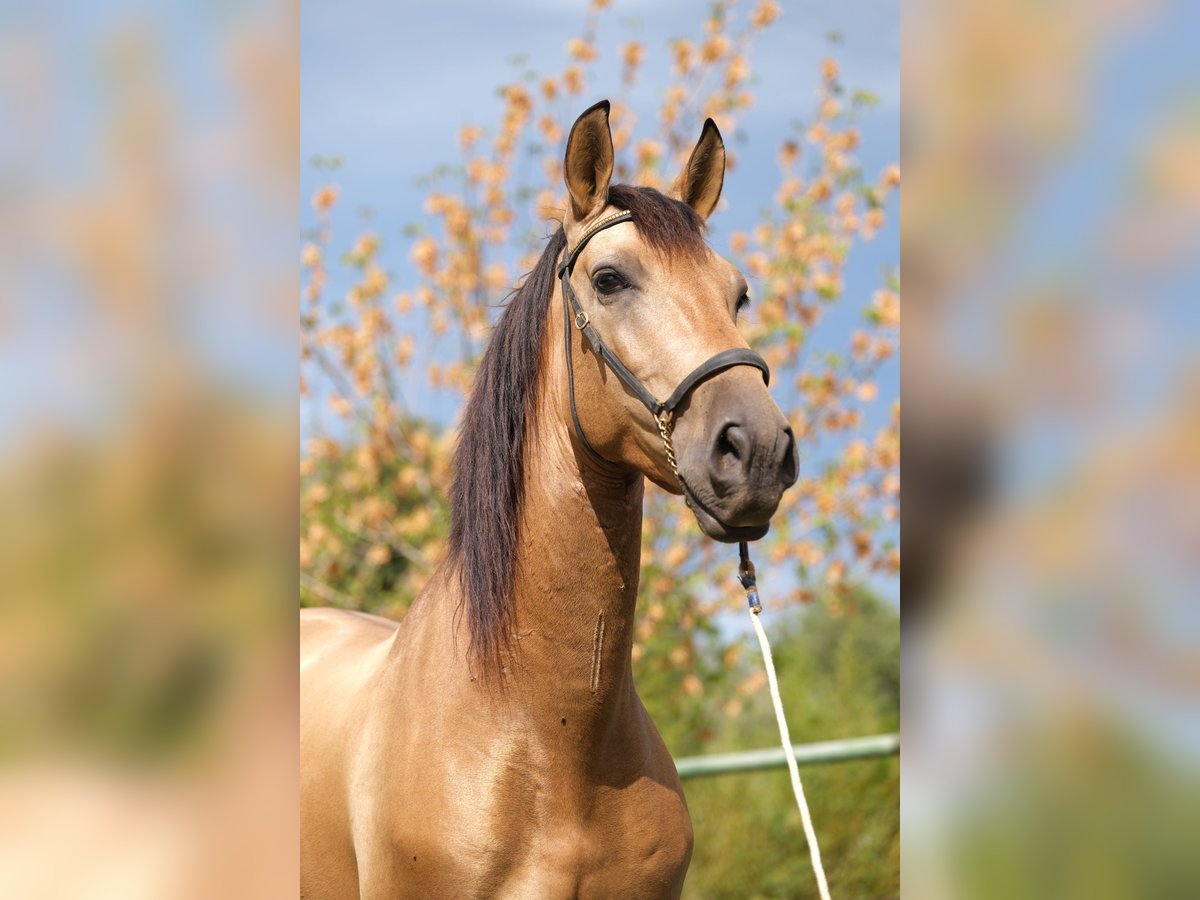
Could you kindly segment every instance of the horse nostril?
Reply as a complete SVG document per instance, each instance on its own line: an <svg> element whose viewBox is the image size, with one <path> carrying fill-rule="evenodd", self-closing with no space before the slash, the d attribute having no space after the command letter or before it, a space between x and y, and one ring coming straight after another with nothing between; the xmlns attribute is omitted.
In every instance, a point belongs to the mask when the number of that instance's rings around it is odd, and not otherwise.
<svg viewBox="0 0 1200 900"><path fill-rule="evenodd" d="M720 429L712 447L710 462L710 468L715 485L731 486L743 479L750 460L750 440L743 428L738 423L729 423Z"/></svg>
<svg viewBox="0 0 1200 900"><path fill-rule="evenodd" d="M796 481L798 474L798 466L797 449L793 431L790 426L785 425L783 432L786 439L781 442L783 449L783 453L779 463L779 474L784 485L789 486Z"/></svg>
<svg viewBox="0 0 1200 900"><path fill-rule="evenodd" d="M736 443L730 437L730 431L737 426L728 426L719 433L716 450L719 456L731 456L737 460L741 460L741 454Z"/></svg>

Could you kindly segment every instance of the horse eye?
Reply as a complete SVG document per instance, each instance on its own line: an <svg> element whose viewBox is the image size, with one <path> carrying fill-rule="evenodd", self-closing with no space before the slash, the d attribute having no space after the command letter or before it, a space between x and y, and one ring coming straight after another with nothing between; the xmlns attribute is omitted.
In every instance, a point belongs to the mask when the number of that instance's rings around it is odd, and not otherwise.
<svg viewBox="0 0 1200 900"><path fill-rule="evenodd" d="M605 269L595 274L593 278L593 284L597 291L603 294L612 294L622 289L627 286L625 279L613 270Z"/></svg>
<svg viewBox="0 0 1200 900"><path fill-rule="evenodd" d="M747 294L743 293L738 300L735 307L735 316L750 305L750 299Z"/></svg>

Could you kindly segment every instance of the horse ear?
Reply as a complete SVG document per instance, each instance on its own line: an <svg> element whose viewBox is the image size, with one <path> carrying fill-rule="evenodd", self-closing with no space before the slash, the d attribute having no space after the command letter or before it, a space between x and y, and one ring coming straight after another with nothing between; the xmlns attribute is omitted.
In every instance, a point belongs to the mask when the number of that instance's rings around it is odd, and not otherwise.
<svg viewBox="0 0 1200 900"><path fill-rule="evenodd" d="M570 196L571 208L575 221L582 221L603 208L607 203L607 193L613 170L614 152L609 123L610 101L604 100L587 109L575 122L568 137L564 165L564 179Z"/></svg>
<svg viewBox="0 0 1200 900"><path fill-rule="evenodd" d="M681 200L695 210L702 218L707 219L715 208L720 196L723 183L726 160L724 144L718 128L712 119L708 117L704 124L702 133L686 165L671 189L671 196Z"/></svg>

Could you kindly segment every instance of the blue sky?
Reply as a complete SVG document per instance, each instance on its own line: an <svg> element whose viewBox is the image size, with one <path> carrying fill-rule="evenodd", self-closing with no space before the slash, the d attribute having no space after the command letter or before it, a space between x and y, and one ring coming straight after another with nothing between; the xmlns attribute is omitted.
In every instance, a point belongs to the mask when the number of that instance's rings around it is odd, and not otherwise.
<svg viewBox="0 0 1200 900"><path fill-rule="evenodd" d="M493 88L512 77L511 57L524 52L543 70L556 71L565 63L564 43L579 32L586 3L522 0L500 4L465 0L451 0L439 4L407 5L365 2L303 6L301 29L302 151L310 153L342 152L352 164L348 174L372 187L405 192L413 178L454 153L456 131L462 124L487 118L494 111ZM818 61L830 51L824 35L840 31L846 41L837 53L847 85L873 90L882 98L884 112L871 124L880 129L864 156L896 157L899 143L895 122L899 91L899 14L894 5L855 0L836 4L788 3L782 16L761 39L752 62L760 81L756 105L745 121L755 143L774 157L774 137L790 119L808 112L816 89ZM616 2L602 19L600 47L613 57L621 34L636 34L652 54L672 37L697 34L705 6L692 2L666 0L646 3ZM651 59L633 101L658 99L666 57ZM609 85L594 85L595 96L617 93L615 77Z"/></svg>

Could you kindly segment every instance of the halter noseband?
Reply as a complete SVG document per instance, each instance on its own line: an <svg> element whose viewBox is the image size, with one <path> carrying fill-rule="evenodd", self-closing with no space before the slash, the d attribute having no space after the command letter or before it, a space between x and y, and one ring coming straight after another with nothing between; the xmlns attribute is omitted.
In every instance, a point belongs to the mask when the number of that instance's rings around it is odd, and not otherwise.
<svg viewBox="0 0 1200 900"><path fill-rule="evenodd" d="M596 222L584 232L573 250L564 250L564 259L557 272L562 286L564 321L564 343L571 413L576 433L587 451L598 460L606 461L591 445L587 439L577 413L575 397L570 327L572 322L582 333L593 350L653 415L664 444L668 463L684 489L690 505L690 492L678 471L671 439L675 410L692 389L709 377L728 368L741 365L751 366L760 370L765 384L769 384L769 367L760 356L747 348L734 348L719 352L697 367L683 379L666 401L658 401L640 381L603 342L590 321L571 285L570 279L575 262L587 243L598 232L634 218L629 211L621 211Z"/></svg>

